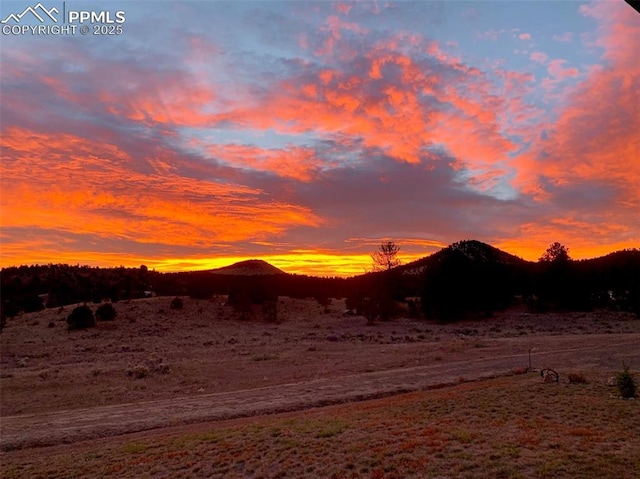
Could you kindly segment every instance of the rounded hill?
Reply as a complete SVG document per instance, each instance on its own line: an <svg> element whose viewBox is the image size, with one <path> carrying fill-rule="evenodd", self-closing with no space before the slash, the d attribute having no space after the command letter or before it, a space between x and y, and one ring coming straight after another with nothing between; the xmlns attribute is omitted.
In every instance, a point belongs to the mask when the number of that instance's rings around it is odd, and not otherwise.
<svg viewBox="0 0 640 479"><path fill-rule="evenodd" d="M272 265L262 260L254 259L238 262L231 265L213 270L210 271L215 274L238 275L282 275L287 273Z"/></svg>

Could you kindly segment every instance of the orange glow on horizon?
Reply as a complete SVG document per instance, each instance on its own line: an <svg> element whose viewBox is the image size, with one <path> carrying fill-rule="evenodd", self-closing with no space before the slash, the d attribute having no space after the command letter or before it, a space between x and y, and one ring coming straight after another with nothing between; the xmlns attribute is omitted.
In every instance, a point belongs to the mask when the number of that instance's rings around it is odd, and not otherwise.
<svg viewBox="0 0 640 479"><path fill-rule="evenodd" d="M629 240L606 245L573 244L570 242L559 241L569 248L569 256L574 260L580 260L591 259L601 257L614 252L626 249L636 249L640 248L640 241L633 241ZM543 245L533 242L529 243L518 240L506 240L493 245L498 248L528 261L537 262L547 249L555 240L549 241Z"/></svg>
<svg viewBox="0 0 640 479"><path fill-rule="evenodd" d="M173 272L200 271L221 268L244 260L257 259L265 261L287 273L323 277L348 277L360 275L372 270L371 254L303 251L279 254L245 255L210 257L198 256L177 258L156 258L137 256L133 254L82 252L61 252L53 250L25 253L14 248L8 251L4 249L0 262L2 268L21 265L46 264L55 264L86 265L92 267L110 268L122 266L132 268L136 268L144 264L150 269L166 273ZM560 241L569 248L570 257L575 260L596 258L620 250L640 247L638 242L629 241L606 245L571 244ZM528 261L537 262L551 242L544 244L511 240L505 240L492 246ZM440 249L429 252L399 254L402 265L427 257Z"/></svg>
<svg viewBox="0 0 640 479"><path fill-rule="evenodd" d="M128 254L61 252L50 250L31 254L23 253L19 256L13 252L3 252L1 263L2 268L13 266L39 264L66 264L108 268L124 266L125 267L136 268L143 264L150 269L165 273L174 272L210 270L228 266L237 262L253 259L259 259L267 262L287 273L294 274L325 277L348 277L362 274L372 270L372 260L370 254L345 254L321 252L303 251L284 254L244 255L212 257L158 258L142 257ZM406 254L399 257L404 265L428 255L426 254Z"/></svg>

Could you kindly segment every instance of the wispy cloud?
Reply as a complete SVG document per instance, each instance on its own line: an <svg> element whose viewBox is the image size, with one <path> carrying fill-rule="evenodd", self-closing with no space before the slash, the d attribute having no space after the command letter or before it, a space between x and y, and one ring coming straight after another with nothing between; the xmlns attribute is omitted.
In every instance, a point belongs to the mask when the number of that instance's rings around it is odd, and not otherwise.
<svg viewBox="0 0 640 479"><path fill-rule="evenodd" d="M562 43L570 42L573 40L574 36L573 32L565 32L561 34L557 34L553 35L553 39L558 42L564 42Z"/></svg>

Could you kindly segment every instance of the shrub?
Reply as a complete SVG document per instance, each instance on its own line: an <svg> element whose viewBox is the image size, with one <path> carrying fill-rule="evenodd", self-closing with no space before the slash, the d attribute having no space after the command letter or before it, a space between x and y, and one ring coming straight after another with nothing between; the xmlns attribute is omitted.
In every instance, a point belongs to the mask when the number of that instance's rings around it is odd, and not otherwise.
<svg viewBox="0 0 640 479"><path fill-rule="evenodd" d="M381 292L370 298L364 298L361 304L362 314L367 320L367 324L374 324L376 320L389 321L396 313L396 304L386 292Z"/></svg>
<svg viewBox="0 0 640 479"><path fill-rule="evenodd" d="M170 372L170 367L164 360L161 356L156 353L152 353L146 362L149 372L154 373L166 374Z"/></svg>
<svg viewBox="0 0 640 479"><path fill-rule="evenodd" d="M17 316L21 310L15 302L5 300L0 303L0 331L6 326L7 318L11 318Z"/></svg>
<svg viewBox="0 0 640 479"><path fill-rule="evenodd" d="M170 305L170 309L183 309L184 305L182 298L176 297L171 301Z"/></svg>
<svg viewBox="0 0 640 479"><path fill-rule="evenodd" d="M229 293L227 303L231 305L237 313L238 312L243 320L247 319L253 310L253 304L250 293L247 289L243 288L238 288L240 289L235 289Z"/></svg>
<svg viewBox="0 0 640 479"><path fill-rule="evenodd" d="M152 353L145 363L139 363L132 365L130 365L126 371L127 376L137 379L142 379L148 377L152 374L167 374L170 372L170 368L169 364L165 363L163 358L156 353Z"/></svg>
<svg viewBox="0 0 640 479"><path fill-rule="evenodd" d="M583 374L577 373L569 373L568 375L568 379L570 384L585 384L588 382L587 381Z"/></svg>
<svg viewBox="0 0 640 479"><path fill-rule="evenodd" d="M326 315L329 311L329 307L331 303L331 298L319 294L315 296L315 298L319 305L323 308L323 311Z"/></svg>
<svg viewBox="0 0 640 479"><path fill-rule="evenodd" d="M111 303L104 303L97 309L95 315L97 320L108 321L114 320L117 314L116 310Z"/></svg>
<svg viewBox="0 0 640 479"><path fill-rule="evenodd" d="M138 364L131 367L127 370L127 375L136 379L142 379L148 376L150 372L149 368L145 365L141 364Z"/></svg>
<svg viewBox="0 0 640 479"><path fill-rule="evenodd" d="M356 314L360 314L361 312L361 307L362 299L358 297L350 296L346 298L345 303L347 310L349 310L356 313Z"/></svg>
<svg viewBox="0 0 640 479"><path fill-rule="evenodd" d="M86 306L77 306L67 318L68 329L73 330L90 328L95 326L95 320L93 312L90 307Z"/></svg>
<svg viewBox="0 0 640 479"><path fill-rule="evenodd" d="M420 316L420 310L421 308L419 300L415 299L409 299L407 302L409 317L412 318L419 318Z"/></svg>
<svg viewBox="0 0 640 479"><path fill-rule="evenodd" d="M633 377L629 371L629 366L625 365L623 371L619 373L616 377L616 385L622 397L626 399L635 397L636 387L635 382Z"/></svg>
<svg viewBox="0 0 640 479"><path fill-rule="evenodd" d="M269 300L264 302L262 306L262 310L265 321L270 322L278 322L278 305L277 300Z"/></svg>
<svg viewBox="0 0 640 479"><path fill-rule="evenodd" d="M45 309L44 303L42 298L36 295L30 295L23 299L22 304L22 308L25 313L29 313L41 311L41 310Z"/></svg>

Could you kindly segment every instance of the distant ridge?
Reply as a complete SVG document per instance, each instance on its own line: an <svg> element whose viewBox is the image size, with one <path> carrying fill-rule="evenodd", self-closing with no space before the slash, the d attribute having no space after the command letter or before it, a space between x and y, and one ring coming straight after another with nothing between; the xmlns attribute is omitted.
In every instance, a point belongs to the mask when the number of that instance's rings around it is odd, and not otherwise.
<svg viewBox="0 0 640 479"><path fill-rule="evenodd" d="M217 274L232 275L284 275L288 273L286 273L278 268L262 260L254 259L238 262L231 265L208 271L211 273Z"/></svg>

